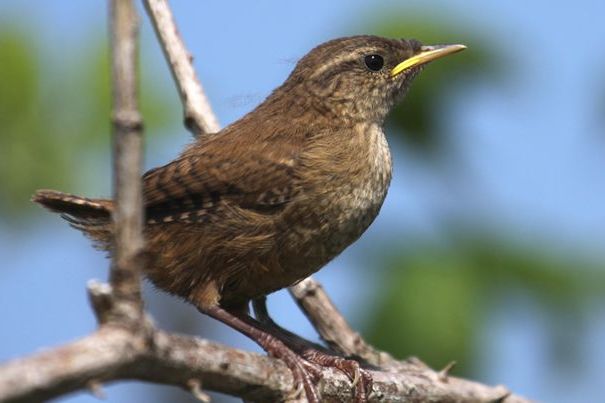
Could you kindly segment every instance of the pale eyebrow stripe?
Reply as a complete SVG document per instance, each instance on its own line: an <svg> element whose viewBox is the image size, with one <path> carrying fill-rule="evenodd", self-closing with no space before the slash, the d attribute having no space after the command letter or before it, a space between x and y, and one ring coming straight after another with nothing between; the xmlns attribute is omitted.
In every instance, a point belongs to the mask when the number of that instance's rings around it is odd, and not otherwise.
<svg viewBox="0 0 605 403"><path fill-rule="evenodd" d="M326 63L322 64L320 68L314 72L314 76L320 75L324 72L332 67L345 61L353 60L365 54L377 53L376 47L363 47L365 48L355 49L355 52L344 54L342 54L338 57L333 57Z"/></svg>

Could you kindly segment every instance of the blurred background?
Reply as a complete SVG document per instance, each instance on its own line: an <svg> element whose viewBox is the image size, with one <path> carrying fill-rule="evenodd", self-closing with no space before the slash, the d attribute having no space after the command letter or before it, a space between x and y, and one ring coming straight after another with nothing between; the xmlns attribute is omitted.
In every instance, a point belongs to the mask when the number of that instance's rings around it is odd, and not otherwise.
<svg viewBox="0 0 605 403"><path fill-rule="evenodd" d="M545 402L604 401L602 386L605 363L605 31L605 1L580 0L567 7L552 2L417 1L198 2L181 0L173 4L176 18L214 108L224 126L248 112L288 76L296 60L318 43L335 37L365 33L417 38L426 43L466 43L468 51L432 64L420 75L405 101L393 113L387 127L395 163L393 184L380 215L366 235L316 276L354 326L373 344L402 358L413 354L437 369L456 359L454 374L493 384L504 384L517 393ZM85 285L90 278L106 279L108 262L82 236L56 217L30 204L29 197L37 188L52 188L90 196L110 196L109 95L105 2L3 0L0 4L0 334L0 357L2 361L72 340L91 332L96 326L86 298ZM142 19L141 92L147 134L146 169L170 161L191 138L181 124L181 109L171 78L145 14ZM194 309L146 285L146 305L161 327L202 336L247 349L258 350L254 344L226 327L201 317ZM125 382L105 387L109 402L194 401L186 392L171 387ZM283 290L269 297L269 307L275 319L289 329L315 340L314 332ZM60 400L69 403L97 401L82 392ZM217 402L235 400L221 395L213 395Z"/></svg>

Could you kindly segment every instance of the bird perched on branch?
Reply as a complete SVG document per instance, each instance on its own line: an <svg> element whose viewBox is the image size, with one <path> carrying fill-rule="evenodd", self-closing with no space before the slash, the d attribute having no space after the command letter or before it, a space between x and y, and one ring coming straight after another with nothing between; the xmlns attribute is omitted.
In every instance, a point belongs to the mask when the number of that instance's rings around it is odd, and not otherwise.
<svg viewBox="0 0 605 403"><path fill-rule="evenodd" d="M389 148L383 132L383 123L389 111L405 94L413 79L427 62L464 49L463 45L423 46L419 41L368 36L355 36L333 40L316 47L300 60L287 80L253 111L213 136L201 136L172 162L149 171L143 176L143 187L147 265L144 274L156 286L193 304L202 312L223 322L252 338L269 353L284 360L311 402L319 400L312 384L314 364L333 365L346 371L348 361L337 357L332 360L321 354L302 356L285 331L254 319L248 313L248 304L252 300L293 284L317 271L361 236L377 215L387 193L392 167ZM36 193L33 200L64 218L92 239L98 247L111 253L113 201L103 199L92 199L42 189ZM359 401L366 398L365 387L362 381L355 391Z"/></svg>

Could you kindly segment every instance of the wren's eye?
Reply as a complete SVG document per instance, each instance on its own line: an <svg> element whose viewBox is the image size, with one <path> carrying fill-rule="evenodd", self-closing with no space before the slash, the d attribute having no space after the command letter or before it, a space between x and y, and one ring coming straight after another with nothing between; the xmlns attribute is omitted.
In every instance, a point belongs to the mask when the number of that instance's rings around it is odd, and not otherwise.
<svg viewBox="0 0 605 403"><path fill-rule="evenodd" d="M380 71L382 68L384 64L384 60L382 56L375 54L371 54L373 55L369 55L365 56L364 61L367 68L373 71Z"/></svg>

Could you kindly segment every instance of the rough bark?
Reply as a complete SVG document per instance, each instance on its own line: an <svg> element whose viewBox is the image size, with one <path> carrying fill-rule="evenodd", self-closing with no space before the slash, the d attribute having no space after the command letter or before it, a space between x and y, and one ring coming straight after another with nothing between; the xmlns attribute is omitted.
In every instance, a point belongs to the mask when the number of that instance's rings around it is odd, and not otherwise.
<svg viewBox="0 0 605 403"><path fill-rule="evenodd" d="M96 332L70 344L6 363L0 369L0 401L13 402L41 401L76 391L88 389L98 394L101 383L120 380L138 380L178 386L198 394L201 387L241 397L246 400L263 402L288 400L292 395L292 376L286 366L279 360L231 348L209 341L193 337L173 334L158 330L146 321L147 332L135 332L120 326L104 325ZM495 388L452 377L446 378L422 365L403 362L398 370L370 370L374 380L371 402L493 402L519 403L528 401L511 395L502 387ZM317 387L323 402L351 402L351 383L345 374L328 368L323 373L323 379Z"/></svg>

